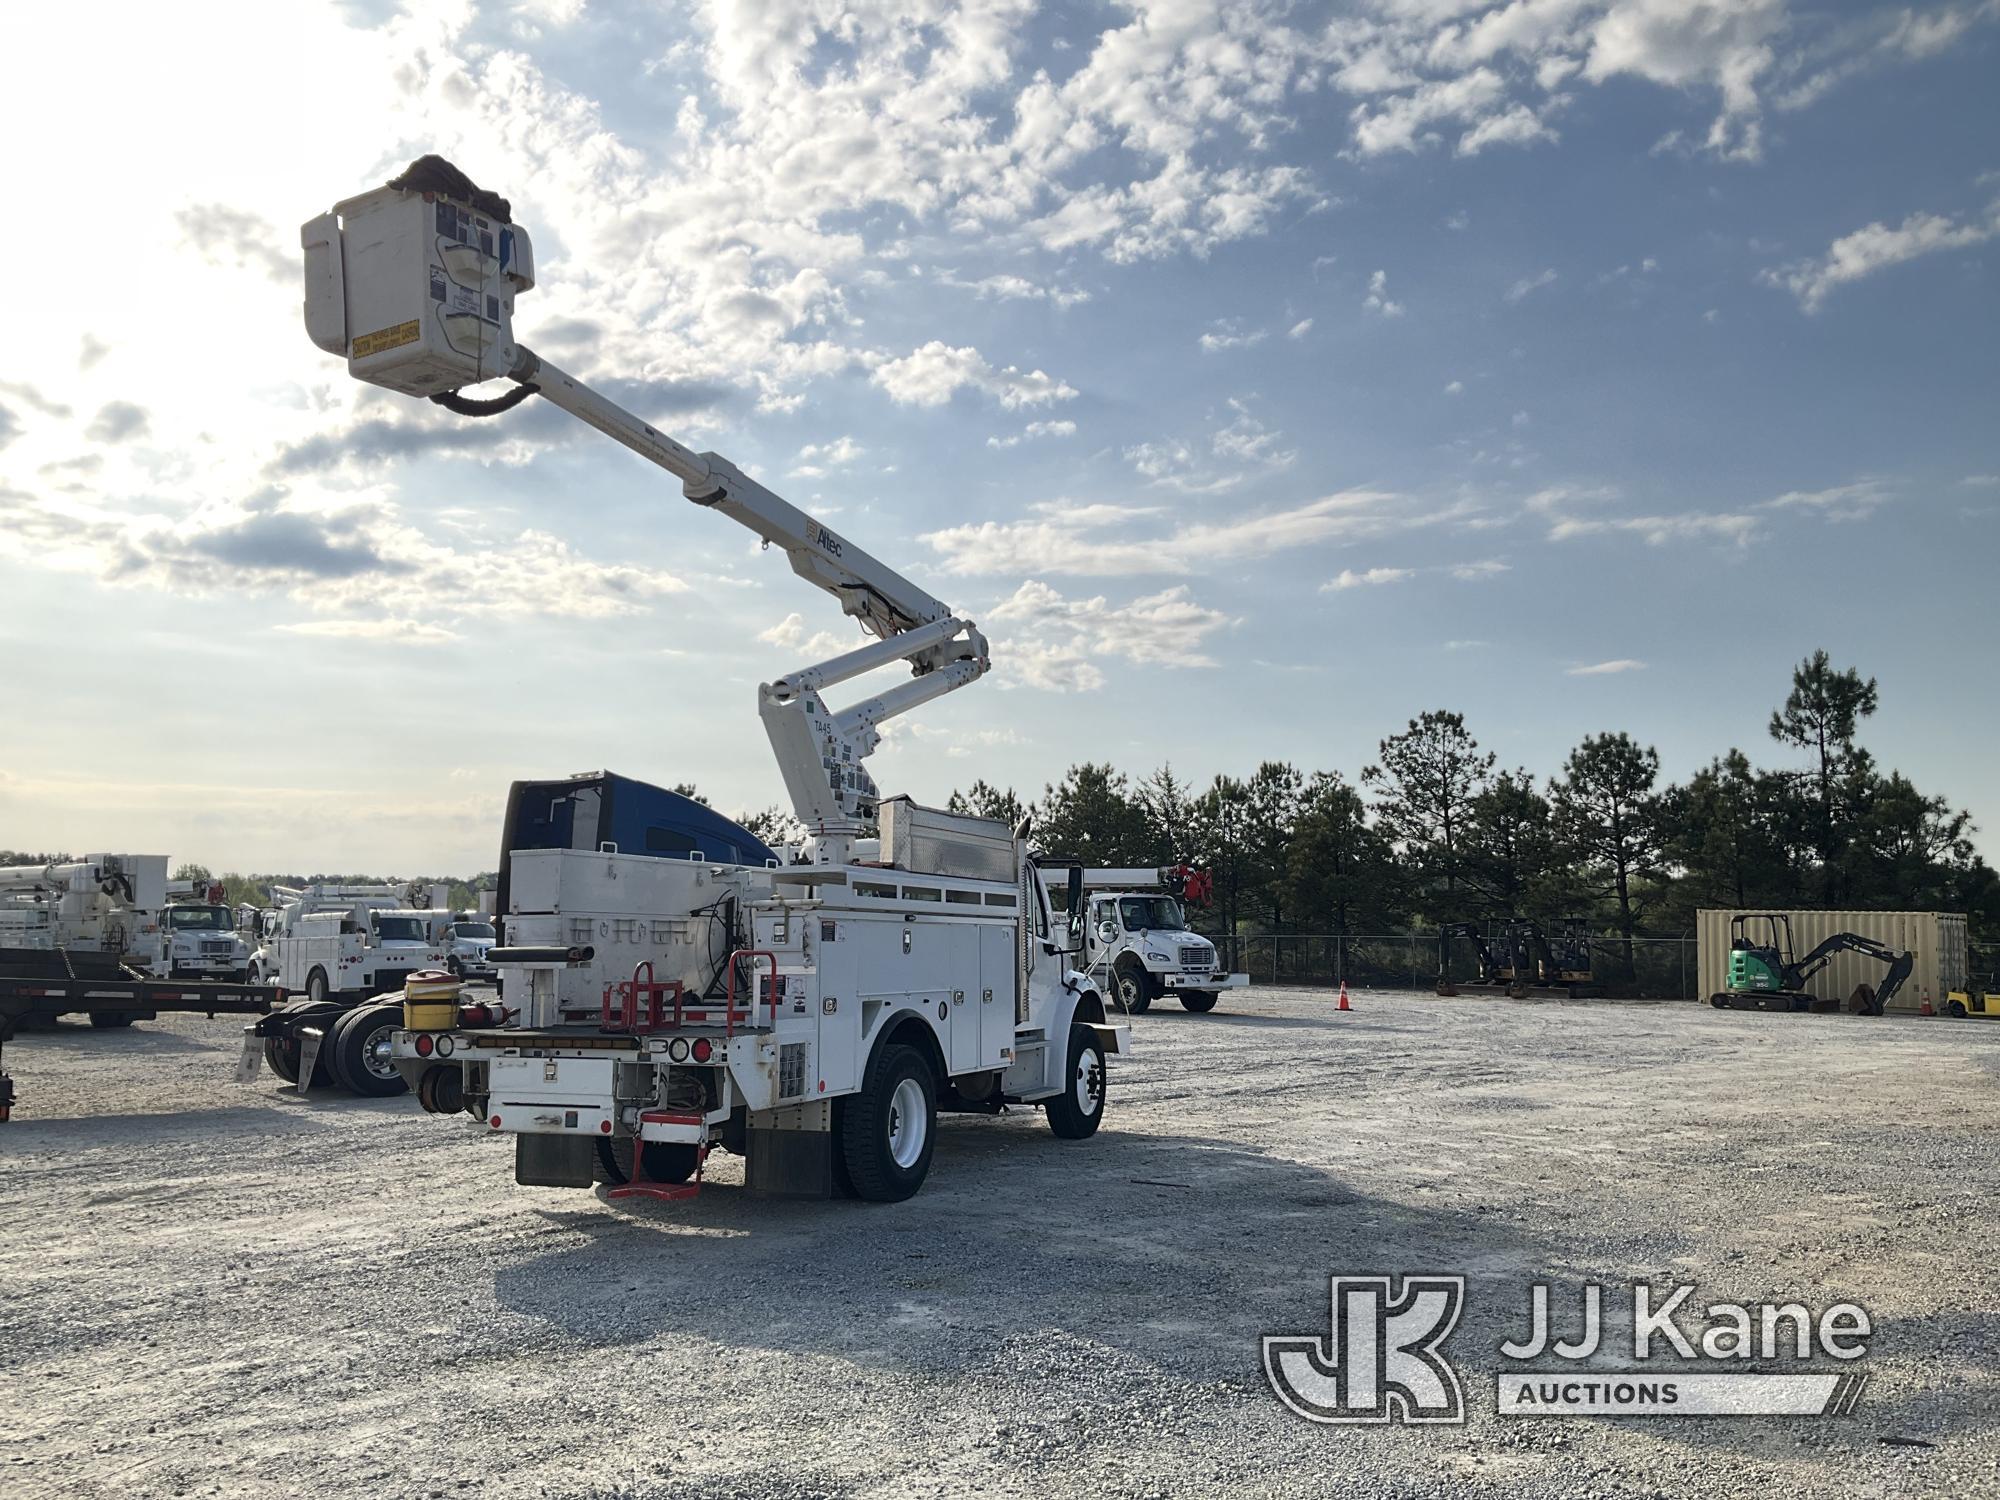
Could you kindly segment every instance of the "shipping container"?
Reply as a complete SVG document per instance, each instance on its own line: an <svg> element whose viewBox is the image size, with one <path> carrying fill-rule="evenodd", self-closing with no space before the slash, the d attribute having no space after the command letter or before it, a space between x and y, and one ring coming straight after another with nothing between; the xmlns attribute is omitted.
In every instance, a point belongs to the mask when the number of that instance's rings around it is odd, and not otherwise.
<svg viewBox="0 0 2000 1500"><path fill-rule="evenodd" d="M1967 970L1967 918L1962 914L1930 912L1854 912L1795 910L1775 914L1790 918L1793 950L1788 959L1798 961L1830 935L1851 932L1913 955L1913 972L1889 1005L1892 1012L1915 1013L1926 996L1940 1010L1946 990L1964 987ZM1703 909L1697 913L1699 996L1704 999L1725 989L1732 917L1762 915L1758 910ZM1856 952L1841 952L1805 985L1808 992L1843 1004L1861 983L1879 991L1886 971L1884 964Z"/></svg>

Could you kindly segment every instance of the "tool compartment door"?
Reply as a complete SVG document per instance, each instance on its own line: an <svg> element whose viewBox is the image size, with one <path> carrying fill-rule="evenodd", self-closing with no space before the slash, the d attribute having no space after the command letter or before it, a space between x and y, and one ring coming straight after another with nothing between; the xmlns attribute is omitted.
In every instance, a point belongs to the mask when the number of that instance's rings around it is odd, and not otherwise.
<svg viewBox="0 0 2000 1500"><path fill-rule="evenodd" d="M1015 928L1011 925L989 924L978 927L978 1022L982 1067L1003 1067L1014 1046L1017 970L1014 948Z"/></svg>

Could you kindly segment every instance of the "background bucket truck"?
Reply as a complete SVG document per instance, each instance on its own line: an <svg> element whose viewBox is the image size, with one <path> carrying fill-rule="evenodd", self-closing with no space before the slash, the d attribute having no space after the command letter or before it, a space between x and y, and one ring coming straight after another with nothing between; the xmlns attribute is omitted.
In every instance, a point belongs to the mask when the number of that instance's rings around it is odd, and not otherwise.
<svg viewBox="0 0 2000 1500"><path fill-rule="evenodd" d="M538 394L681 480L684 497L782 549L796 574L827 592L876 641L760 686L757 711L807 842L798 865L661 857L608 837L584 843L587 808L570 808L571 838L554 847L518 845L515 805L504 833L497 1005L407 1003L392 1055L428 1111L470 1114L486 1131L514 1136L517 1181L585 1188L601 1173L621 1192L684 1197L714 1148L741 1153L752 1190L893 1200L915 1193L930 1169L938 1111L995 1112L1012 1103L1039 1105L1059 1137L1092 1135L1106 1104L1106 1054L1129 1050L1129 1028L1107 1023L1102 993L1058 936L1025 830L882 798L864 766L886 720L978 680L989 668L987 641L972 622L715 454L691 451L512 339L513 300L535 284L532 249L505 202L429 156L384 187L348 200L303 226L307 332L357 378L473 416L495 416ZM903 662L911 679L837 710L826 690ZM515 387L492 401L466 398L460 389L499 376Z"/></svg>

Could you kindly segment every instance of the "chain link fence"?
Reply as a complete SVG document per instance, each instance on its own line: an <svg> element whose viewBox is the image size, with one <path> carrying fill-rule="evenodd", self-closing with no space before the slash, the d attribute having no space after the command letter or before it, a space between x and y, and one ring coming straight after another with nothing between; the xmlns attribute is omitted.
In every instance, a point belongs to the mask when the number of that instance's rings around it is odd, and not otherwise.
<svg viewBox="0 0 2000 1500"><path fill-rule="evenodd" d="M1361 988L1430 989L1436 982L1439 969L1439 938L1436 932L1366 935L1270 934L1213 938L1231 970L1248 974L1252 983L1335 987L1342 983ZM1634 938L1629 966L1623 940L1593 942L1593 970L1609 993L1637 998L1692 999L1698 986L1696 938L1689 936ZM1451 973L1461 981L1470 977L1469 959L1461 952ZM2000 957L2000 945L1975 945L1988 946Z"/></svg>

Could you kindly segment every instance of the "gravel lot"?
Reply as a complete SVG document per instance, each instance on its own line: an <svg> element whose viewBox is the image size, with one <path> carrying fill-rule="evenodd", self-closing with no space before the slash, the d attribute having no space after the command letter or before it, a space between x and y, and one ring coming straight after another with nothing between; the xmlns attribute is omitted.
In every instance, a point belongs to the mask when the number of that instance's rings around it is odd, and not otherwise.
<svg viewBox="0 0 2000 1500"><path fill-rule="evenodd" d="M511 1184L511 1149L400 1100L297 1099L269 1076L235 1085L236 1023L175 1016L120 1034L69 1024L9 1044L23 1104L0 1138L0 1491L9 1496L348 1494L753 1497L803 1495L1814 1495L2000 1495L2000 1325L1993 1280L2000 1229L2000 1027L1974 1021L1742 1015L1688 1005L1532 1002L1363 993L1345 1016L1321 993L1251 990L1204 1018L1167 1006L1135 1021L1140 1054L1118 1066L1106 1128L1090 1143L1057 1142L1034 1111L945 1121L929 1186L903 1206L748 1201L726 1156L695 1203L635 1206ZM1527 1282L1541 1278L1572 1317L1578 1281L1697 1281L1699 1300L1861 1301L1877 1319L1862 1407L1849 1419L1500 1419L1492 1412L1497 1343L1522 1329ZM1324 1332L1332 1272L1464 1272L1469 1306L1447 1349L1465 1373L1470 1419L1454 1429L1317 1428L1280 1409L1260 1376L1259 1334Z"/></svg>

